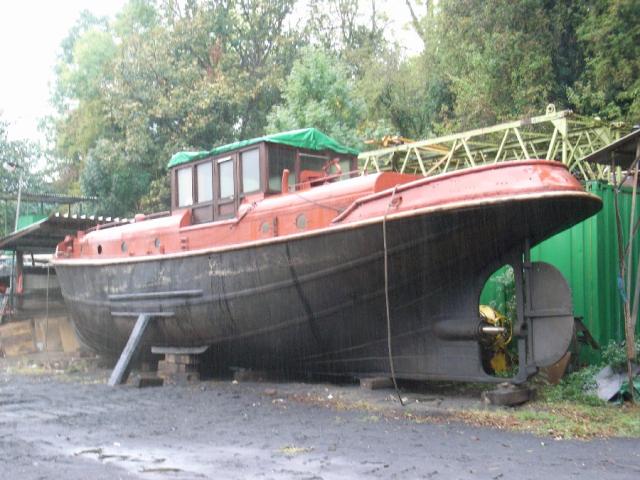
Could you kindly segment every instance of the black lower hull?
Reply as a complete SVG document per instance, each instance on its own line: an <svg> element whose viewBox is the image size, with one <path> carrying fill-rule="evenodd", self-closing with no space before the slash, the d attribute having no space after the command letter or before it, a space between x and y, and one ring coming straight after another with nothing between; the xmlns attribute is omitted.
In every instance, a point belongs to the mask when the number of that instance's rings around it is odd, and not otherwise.
<svg viewBox="0 0 640 480"><path fill-rule="evenodd" d="M249 248L150 261L104 265L75 265L59 262L55 267L80 340L96 352L119 354L131 331L136 318L112 316L112 311L175 311L175 317L155 318L144 337L144 346L209 346L222 353L229 365L283 369L332 374L373 374L389 372L384 287L384 254L381 222ZM448 340L434 330L443 321L471 330L478 322L479 295L488 277L528 240L534 244L596 212L600 206L590 197L576 196L530 199L435 212L387 221L389 295L394 363L397 377L415 379L494 380L482 369L481 348L476 338ZM114 294L199 290L203 294L196 297L114 301Z"/></svg>

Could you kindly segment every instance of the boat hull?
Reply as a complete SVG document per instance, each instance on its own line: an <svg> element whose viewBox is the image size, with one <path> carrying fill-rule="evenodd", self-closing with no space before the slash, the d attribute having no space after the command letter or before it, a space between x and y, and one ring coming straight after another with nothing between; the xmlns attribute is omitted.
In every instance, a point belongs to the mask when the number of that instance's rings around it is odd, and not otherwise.
<svg viewBox="0 0 640 480"><path fill-rule="evenodd" d="M259 368L273 368L327 374L367 375L389 373L388 328L385 305L383 227L382 219L340 226L289 238L277 238L257 245L218 251L206 251L131 261L56 262L56 270L80 340L91 349L104 354L120 354L132 329L136 318L113 315L118 312L172 312L174 316L154 318L145 335L142 347L159 346L183 347L208 345L229 365ZM479 295L490 274L512 259L520 257L526 241L533 245L597 212L600 200L583 192L554 192L493 201L489 200L394 216L386 219L391 343L396 374L399 378L495 381L482 367L481 346L477 338L451 338L437 330L443 323L461 331L472 331L478 324ZM200 292L192 297L144 298L145 293L178 291ZM143 294L141 298L117 297L132 292Z"/></svg>

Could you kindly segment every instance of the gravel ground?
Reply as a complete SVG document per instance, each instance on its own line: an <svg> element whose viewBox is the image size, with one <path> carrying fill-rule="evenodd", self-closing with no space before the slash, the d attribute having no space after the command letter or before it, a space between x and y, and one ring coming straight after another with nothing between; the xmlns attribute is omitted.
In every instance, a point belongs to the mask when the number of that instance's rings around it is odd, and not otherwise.
<svg viewBox="0 0 640 480"><path fill-rule="evenodd" d="M105 385L106 370L85 374L48 374L28 375L6 368L0 369L0 471L5 479L218 479L338 479L354 478L415 479L547 479L551 478L610 479L640 479L640 441L633 439L601 439L589 441L562 441L488 428L478 428L448 421L445 413L450 401L439 395L412 396L412 409L420 408L431 420L419 423L404 416L389 391L364 391L356 387L318 384L208 381L190 385L140 389L130 386L111 388ZM474 399L454 399L455 404L478 402ZM367 407L373 405L386 407L381 410Z"/></svg>

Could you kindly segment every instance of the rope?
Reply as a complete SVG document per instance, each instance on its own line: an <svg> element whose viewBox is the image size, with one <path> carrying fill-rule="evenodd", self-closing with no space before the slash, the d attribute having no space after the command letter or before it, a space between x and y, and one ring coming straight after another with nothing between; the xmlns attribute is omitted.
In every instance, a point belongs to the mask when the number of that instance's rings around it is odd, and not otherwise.
<svg viewBox="0 0 640 480"><path fill-rule="evenodd" d="M387 343L391 377L394 385L394 388L400 402L401 406L405 406L403 401L397 384L392 352L391 331L391 324L389 300L389 289L388 266L388 254L386 228L386 221L389 210L393 203L397 188L397 184L393 190L390 201L387 206L383 219L382 225L383 235L384 261L384 277L385 299L387 330Z"/></svg>
<svg viewBox="0 0 640 480"><path fill-rule="evenodd" d="M334 211L338 213L342 213L342 209L334 207L329 205L323 204L314 200L305 197L298 193L294 191L290 192L289 193L294 195L309 203L313 204L322 208L328 209Z"/></svg>
<svg viewBox="0 0 640 480"><path fill-rule="evenodd" d="M50 265L48 262L47 267L47 273L46 296L46 304L45 339L44 346L48 358L48 346L49 324L49 291L50 269Z"/></svg>

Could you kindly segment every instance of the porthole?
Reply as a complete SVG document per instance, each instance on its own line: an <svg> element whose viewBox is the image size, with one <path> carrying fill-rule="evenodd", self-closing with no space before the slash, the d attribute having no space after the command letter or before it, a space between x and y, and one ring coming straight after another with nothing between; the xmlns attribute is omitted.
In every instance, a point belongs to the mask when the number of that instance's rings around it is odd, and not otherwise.
<svg viewBox="0 0 640 480"><path fill-rule="evenodd" d="M160 240L158 239L160 238L156 238L154 242L154 246L157 248L160 248L161 244Z"/></svg>
<svg viewBox="0 0 640 480"><path fill-rule="evenodd" d="M126 253L127 251L127 243L124 241L122 241L121 244L121 251L122 253Z"/></svg>
<svg viewBox="0 0 640 480"><path fill-rule="evenodd" d="M269 222L263 222L261 226L261 231L263 234L267 234L268 233L270 229L270 225Z"/></svg>
<svg viewBox="0 0 640 480"><path fill-rule="evenodd" d="M298 229L305 229L307 225L307 219L305 215L303 214L301 214L297 216L296 221L296 225Z"/></svg>
<svg viewBox="0 0 640 480"><path fill-rule="evenodd" d="M98 245L97 250L97 251L99 255L102 254L102 250L103 250L101 245Z"/></svg>

